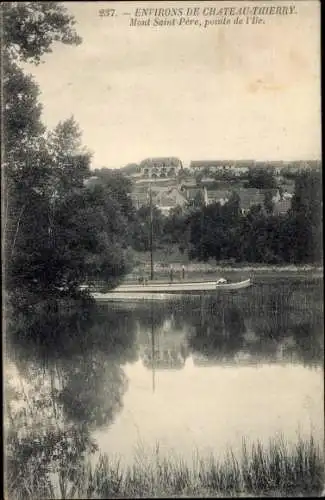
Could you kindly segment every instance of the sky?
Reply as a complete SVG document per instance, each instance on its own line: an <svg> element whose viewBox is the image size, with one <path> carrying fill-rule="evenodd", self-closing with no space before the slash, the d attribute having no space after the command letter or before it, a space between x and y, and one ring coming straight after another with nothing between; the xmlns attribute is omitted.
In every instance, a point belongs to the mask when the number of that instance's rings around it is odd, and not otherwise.
<svg viewBox="0 0 325 500"><path fill-rule="evenodd" d="M176 26L155 27L151 26L130 27L130 18L122 12L134 13L136 7L201 7L212 6L216 7L256 5L260 2L95 2L63 2L76 21L76 28L83 41L79 47L56 44L40 66L27 66L40 86L44 122L50 128L73 115L83 131L83 142L93 153L92 169L103 166L114 168L141 161L148 157L175 156L181 159L185 166L192 160L226 159L295 160L319 159L321 155L320 98L320 9L318 0L292 2L264 2L260 5L295 5L295 14L290 16L269 15L265 19L265 24L254 25ZM116 9L115 18L99 16L99 9L112 7Z"/></svg>

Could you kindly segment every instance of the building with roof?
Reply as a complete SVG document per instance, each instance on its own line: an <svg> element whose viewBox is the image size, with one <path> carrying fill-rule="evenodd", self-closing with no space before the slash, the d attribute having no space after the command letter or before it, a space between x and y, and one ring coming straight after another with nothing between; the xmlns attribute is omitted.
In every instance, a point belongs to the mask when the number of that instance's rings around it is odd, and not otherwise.
<svg viewBox="0 0 325 500"><path fill-rule="evenodd" d="M282 199L290 199L291 201L292 197L293 199L294 193L292 193L286 189L285 189L283 193L282 194Z"/></svg>
<svg viewBox="0 0 325 500"><path fill-rule="evenodd" d="M189 168L192 174L199 173L226 173L231 174L236 177L246 174L249 170L249 166L255 162L251 161L244 161L222 160L205 160L201 161L191 161Z"/></svg>
<svg viewBox="0 0 325 500"><path fill-rule="evenodd" d="M275 203L274 202L273 211L274 215L285 215L291 208L292 202L291 198L286 198L288 199L283 199Z"/></svg>
<svg viewBox="0 0 325 500"><path fill-rule="evenodd" d="M294 196L295 192L295 182L285 182L287 183L283 183L281 187L282 189L282 197L285 198L291 198Z"/></svg>
<svg viewBox="0 0 325 500"><path fill-rule="evenodd" d="M244 214L248 213L253 206L259 206L264 207L264 202L265 196L264 191L256 188L244 188L236 191L239 197L239 201L241 213Z"/></svg>
<svg viewBox="0 0 325 500"><path fill-rule="evenodd" d="M176 177L183 167L181 160L175 157L158 157L156 158L148 158L144 160L140 163L140 171L143 177L148 178L156 179L157 178Z"/></svg>
<svg viewBox="0 0 325 500"><path fill-rule="evenodd" d="M229 190L221 189L209 189L205 187L204 188L204 201L205 205L208 205L214 203L219 203L223 205L229 200L231 196L231 192Z"/></svg>
<svg viewBox="0 0 325 500"><path fill-rule="evenodd" d="M152 194L152 204L159 208L164 215L169 215L170 210L178 206L182 207L188 202L184 194L185 193L180 192L178 188L174 186L166 186L152 185L147 184L143 185L137 185L133 190L131 196L134 205L136 209L149 204L149 191L151 188Z"/></svg>
<svg viewBox="0 0 325 500"><path fill-rule="evenodd" d="M143 206L148 205L149 201L148 192L146 191L133 191L131 194L131 198L134 206L137 210L138 209Z"/></svg>
<svg viewBox="0 0 325 500"><path fill-rule="evenodd" d="M175 187L168 188L157 190L154 188L152 188L152 196L153 202L161 211L165 215L169 214L170 210L178 206L182 207L186 204L187 200L185 196Z"/></svg>
<svg viewBox="0 0 325 500"><path fill-rule="evenodd" d="M192 185L188 184L187 185L183 185L180 187L180 191L187 201L190 201L195 199L199 197L200 196L204 197L204 191L202 187L196 185L196 183L192 183Z"/></svg>

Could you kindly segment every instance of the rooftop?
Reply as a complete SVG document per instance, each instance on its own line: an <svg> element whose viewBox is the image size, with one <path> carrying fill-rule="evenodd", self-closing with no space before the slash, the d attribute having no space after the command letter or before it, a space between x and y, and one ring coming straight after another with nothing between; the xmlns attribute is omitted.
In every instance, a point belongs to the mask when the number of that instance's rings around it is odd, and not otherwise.
<svg viewBox="0 0 325 500"><path fill-rule="evenodd" d="M224 190L220 189L212 190L207 189L206 192L206 198L209 203L209 201L213 201L217 202L221 200L225 200L230 198L231 194L232 193L228 190Z"/></svg>
<svg viewBox="0 0 325 500"><path fill-rule="evenodd" d="M240 202L240 206L241 208L246 210L250 208L254 205L263 205L265 196L263 191L259 189L253 188L244 188L236 191L239 196Z"/></svg>
<svg viewBox="0 0 325 500"><path fill-rule="evenodd" d="M171 166L179 166L181 165L181 161L179 158L175 157L150 157L152 158L147 158L141 161L140 166L141 167L148 166L152 166L156 164L166 165Z"/></svg>
<svg viewBox="0 0 325 500"><path fill-rule="evenodd" d="M291 208L291 199L286 199L278 201L274 205L274 213L275 215L279 215L286 214Z"/></svg>

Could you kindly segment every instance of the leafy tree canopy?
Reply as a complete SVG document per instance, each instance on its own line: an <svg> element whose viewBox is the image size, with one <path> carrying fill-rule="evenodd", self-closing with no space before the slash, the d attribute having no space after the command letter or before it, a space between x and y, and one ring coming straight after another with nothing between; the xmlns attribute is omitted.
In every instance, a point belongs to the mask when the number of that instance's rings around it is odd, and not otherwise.
<svg viewBox="0 0 325 500"><path fill-rule="evenodd" d="M11 59L26 62L32 62L38 64L44 54L52 52L52 46L54 42L62 42L63 44L76 45L80 44L82 40L74 29L75 21L61 2L4 2L2 5L3 27L3 44L5 51Z"/></svg>
<svg viewBox="0 0 325 500"><path fill-rule="evenodd" d="M4 169L5 173L4 194L4 225L6 268L6 286L15 291L21 287L40 292L66 290L74 290L87 279L104 279L112 286L126 270L125 238L122 232L125 228L126 214L128 210L125 185L115 179L115 187L103 193L91 193L84 183L90 175L91 153L82 146L81 131L73 117L62 121L51 131L47 131L42 123L38 84L19 66L23 62L38 64L43 56L51 51L56 42L77 45L82 41L74 29L75 20L60 2L7 2L2 5L4 60Z"/></svg>

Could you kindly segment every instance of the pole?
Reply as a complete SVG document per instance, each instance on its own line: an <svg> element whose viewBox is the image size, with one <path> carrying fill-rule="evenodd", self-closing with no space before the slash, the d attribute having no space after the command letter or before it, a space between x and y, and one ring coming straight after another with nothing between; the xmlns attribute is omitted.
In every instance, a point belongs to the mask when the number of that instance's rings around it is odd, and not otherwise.
<svg viewBox="0 0 325 500"><path fill-rule="evenodd" d="M152 386L153 394L155 391L155 351L154 336L154 332L153 313L153 304L151 300L151 330L152 350Z"/></svg>
<svg viewBox="0 0 325 500"><path fill-rule="evenodd" d="M152 197L151 182L150 184L149 190L150 202L150 271L151 269L150 275L150 279L153 280L154 276L153 256L153 218L152 201Z"/></svg>

